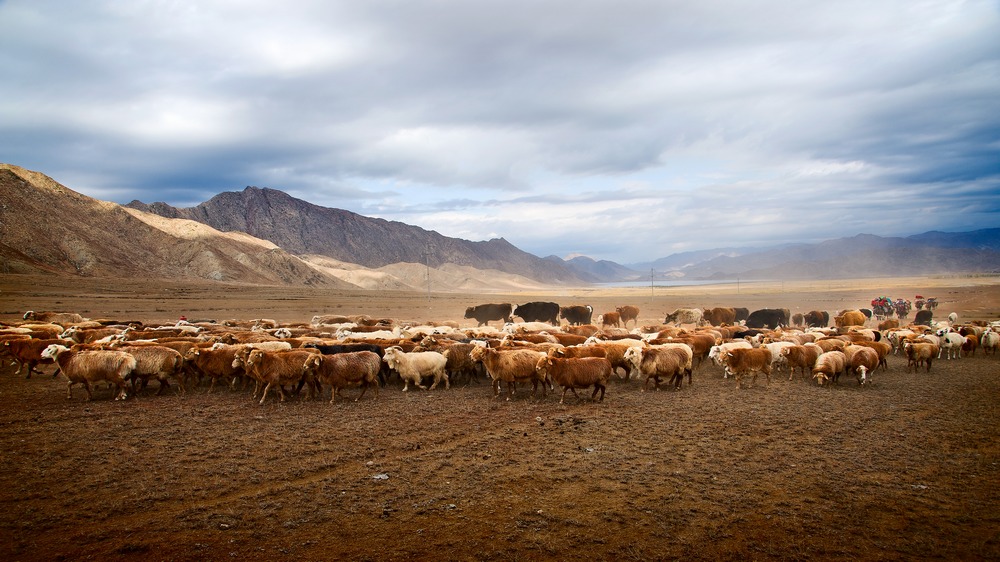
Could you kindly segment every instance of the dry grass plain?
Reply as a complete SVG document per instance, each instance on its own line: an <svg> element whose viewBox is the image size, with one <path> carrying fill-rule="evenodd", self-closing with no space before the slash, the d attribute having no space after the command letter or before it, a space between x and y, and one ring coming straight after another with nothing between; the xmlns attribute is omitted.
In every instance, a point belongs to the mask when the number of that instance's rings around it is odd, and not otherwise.
<svg viewBox="0 0 1000 562"><path fill-rule="evenodd" d="M287 560L784 559L859 560L1000 559L1000 358L979 354L975 357L935 362L930 372L908 373L901 357L890 357L888 371L876 373L872 388L847 381L832 389L780 376L739 391L715 366L703 365L682 391L641 392L638 382L614 381L604 402L530 398L522 388L513 402L495 400L486 383L405 394L392 385L361 401L268 403L260 407L239 390L151 396L116 403L100 390L92 402L65 399L65 381L45 376L16 377L6 364L0 374L0 558L7 560ZM564 304L592 304L598 311L635 303L650 324L678 306L786 307L798 311L862 307L876 296L937 296L939 317L956 310L963 320L1000 318L1000 284L997 279L935 278L755 284L645 289L563 289L514 295L387 293L107 281L7 275L0 279L0 321L16 321L25 310L73 310L93 318L168 322L183 314L190 318L267 318L304 323L317 313L358 313L411 320L461 320L465 306L486 302L554 300Z"/></svg>

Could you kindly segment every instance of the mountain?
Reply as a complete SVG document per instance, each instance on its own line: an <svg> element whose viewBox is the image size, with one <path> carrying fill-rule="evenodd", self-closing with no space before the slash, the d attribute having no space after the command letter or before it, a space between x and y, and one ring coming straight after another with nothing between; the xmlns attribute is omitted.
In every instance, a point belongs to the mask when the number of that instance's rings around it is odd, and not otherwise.
<svg viewBox="0 0 1000 562"><path fill-rule="evenodd" d="M597 260L584 256L577 256L564 262L582 279L597 283L604 282L631 281L641 279L644 274L631 268L606 260ZM555 255L546 259L561 260Z"/></svg>
<svg viewBox="0 0 1000 562"><path fill-rule="evenodd" d="M352 286L332 276L327 275L271 243L240 233L223 233L197 222L185 220L169 221L161 217L87 197L59 184L47 176L12 165L0 165L0 273L42 273L114 278L126 277L210 280L283 285L314 285L335 288Z"/></svg>
<svg viewBox="0 0 1000 562"><path fill-rule="evenodd" d="M882 237L864 234L812 244L789 244L765 248L729 248L671 256L651 263L663 265L666 272L693 279L803 279L922 275L956 273L992 273L1000 271L1000 229L985 229L976 231L959 233L930 232L906 237Z"/></svg>
<svg viewBox="0 0 1000 562"><path fill-rule="evenodd" d="M272 242L287 251L297 255L318 255L371 268L378 268L401 262L425 264L434 267L451 264L483 270L496 270L551 284L578 284L584 281L576 272L561 261L546 260L520 250L502 238L479 242L447 237L435 232L398 222L362 216L348 211L318 206L292 197L278 190L250 186L239 192L224 192L193 208L176 208L160 202L148 204L133 200L127 207L157 214L165 217L195 220L225 232L240 231Z"/></svg>

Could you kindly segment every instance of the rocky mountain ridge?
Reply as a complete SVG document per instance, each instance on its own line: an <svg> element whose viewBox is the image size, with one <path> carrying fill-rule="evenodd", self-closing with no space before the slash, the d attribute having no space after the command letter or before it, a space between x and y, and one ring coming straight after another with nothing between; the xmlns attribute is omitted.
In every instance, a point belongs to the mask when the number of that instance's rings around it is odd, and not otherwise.
<svg viewBox="0 0 1000 562"><path fill-rule="evenodd" d="M318 206L293 197L279 190L250 186L239 192L224 192L193 208L176 208L159 202L150 204L134 201L125 206L172 218L182 218L198 221L224 232L239 231L267 240L296 255L311 254L372 268L378 268L397 263L422 263L434 267L451 264L482 270L496 270L551 284L578 284L588 281L561 261L542 259L518 249L502 238L479 242L447 237L435 232L398 222L363 216L349 211Z"/></svg>

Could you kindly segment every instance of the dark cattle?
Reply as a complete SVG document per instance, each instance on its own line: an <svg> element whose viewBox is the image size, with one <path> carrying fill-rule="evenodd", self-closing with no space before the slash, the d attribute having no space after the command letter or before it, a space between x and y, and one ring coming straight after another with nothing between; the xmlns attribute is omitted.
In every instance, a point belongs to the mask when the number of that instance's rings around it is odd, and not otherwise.
<svg viewBox="0 0 1000 562"><path fill-rule="evenodd" d="M546 322L554 325L558 325L558 318L560 311L559 305L554 302L535 301L515 306L512 314L521 318L526 322Z"/></svg>
<svg viewBox="0 0 1000 562"><path fill-rule="evenodd" d="M490 303L467 308L464 317L467 319L476 319L478 323L477 326L488 325L488 321L498 320L504 323L512 322L511 313L512 315L512 306L510 303L496 304Z"/></svg>
<svg viewBox="0 0 1000 562"><path fill-rule="evenodd" d="M789 315L787 309L761 309L755 311L750 314L746 321L746 326L750 328L775 328L788 325Z"/></svg>
<svg viewBox="0 0 1000 562"><path fill-rule="evenodd" d="M735 315L735 319L736 323L745 321L748 319L750 312L747 308L739 307L734 308Z"/></svg>
<svg viewBox="0 0 1000 562"><path fill-rule="evenodd" d="M829 326L829 313L826 311L813 310L804 315L804 320L807 327L825 327Z"/></svg>
<svg viewBox="0 0 1000 562"><path fill-rule="evenodd" d="M931 324L933 317L933 311L928 309L924 309L922 310L918 310L915 317L914 324L920 325L924 325L928 326Z"/></svg>
<svg viewBox="0 0 1000 562"><path fill-rule="evenodd" d="M560 314L570 325L577 325L590 324L592 318L593 308L589 306L574 305L576 306L561 307Z"/></svg>

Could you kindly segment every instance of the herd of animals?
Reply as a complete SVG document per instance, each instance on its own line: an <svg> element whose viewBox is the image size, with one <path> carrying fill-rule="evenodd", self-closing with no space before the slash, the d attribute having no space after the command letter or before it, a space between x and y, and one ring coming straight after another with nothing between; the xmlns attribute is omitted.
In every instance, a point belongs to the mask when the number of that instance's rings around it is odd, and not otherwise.
<svg viewBox="0 0 1000 562"><path fill-rule="evenodd" d="M245 389L253 382L253 398L263 404L272 388L284 402L291 393L322 398L328 393L333 403L344 388L360 388L359 400L371 388L376 399L380 387L401 382L402 390L427 389L485 377L492 382L493 396L499 396L505 383L507 400L514 397L518 383L532 385L532 396L562 387L561 404L567 392L593 388L590 400L602 400L611 377L643 380L642 390L659 389L662 379L677 390L706 359L722 366L725 377L733 376L739 389L745 377L767 377L778 368L826 386L836 384L841 375L852 375L864 386L890 353L907 357L907 370L930 369L934 360L972 355L981 347L984 355L995 355L1000 343L1000 322L958 324L956 314L936 323L926 308L910 325L900 326L899 320L874 318L870 309L792 314L786 309L749 310L742 308L676 309L659 325L638 326L639 309L628 304L595 316L592 306L562 306L553 302L530 302L525 304L491 303L467 308L464 319L476 321L476 327L462 327L455 321L411 326L361 315L317 315L308 323L280 323L264 319L226 322L186 320L164 325L85 319L77 313L28 311L19 322L0 323L0 361L10 361L29 378L44 364L55 364L53 376L65 376L69 400L75 384L82 384L90 401L94 384L107 383L117 400L143 393L151 379L159 382L158 395L176 383L181 393L204 384L211 393L218 382Z"/></svg>

